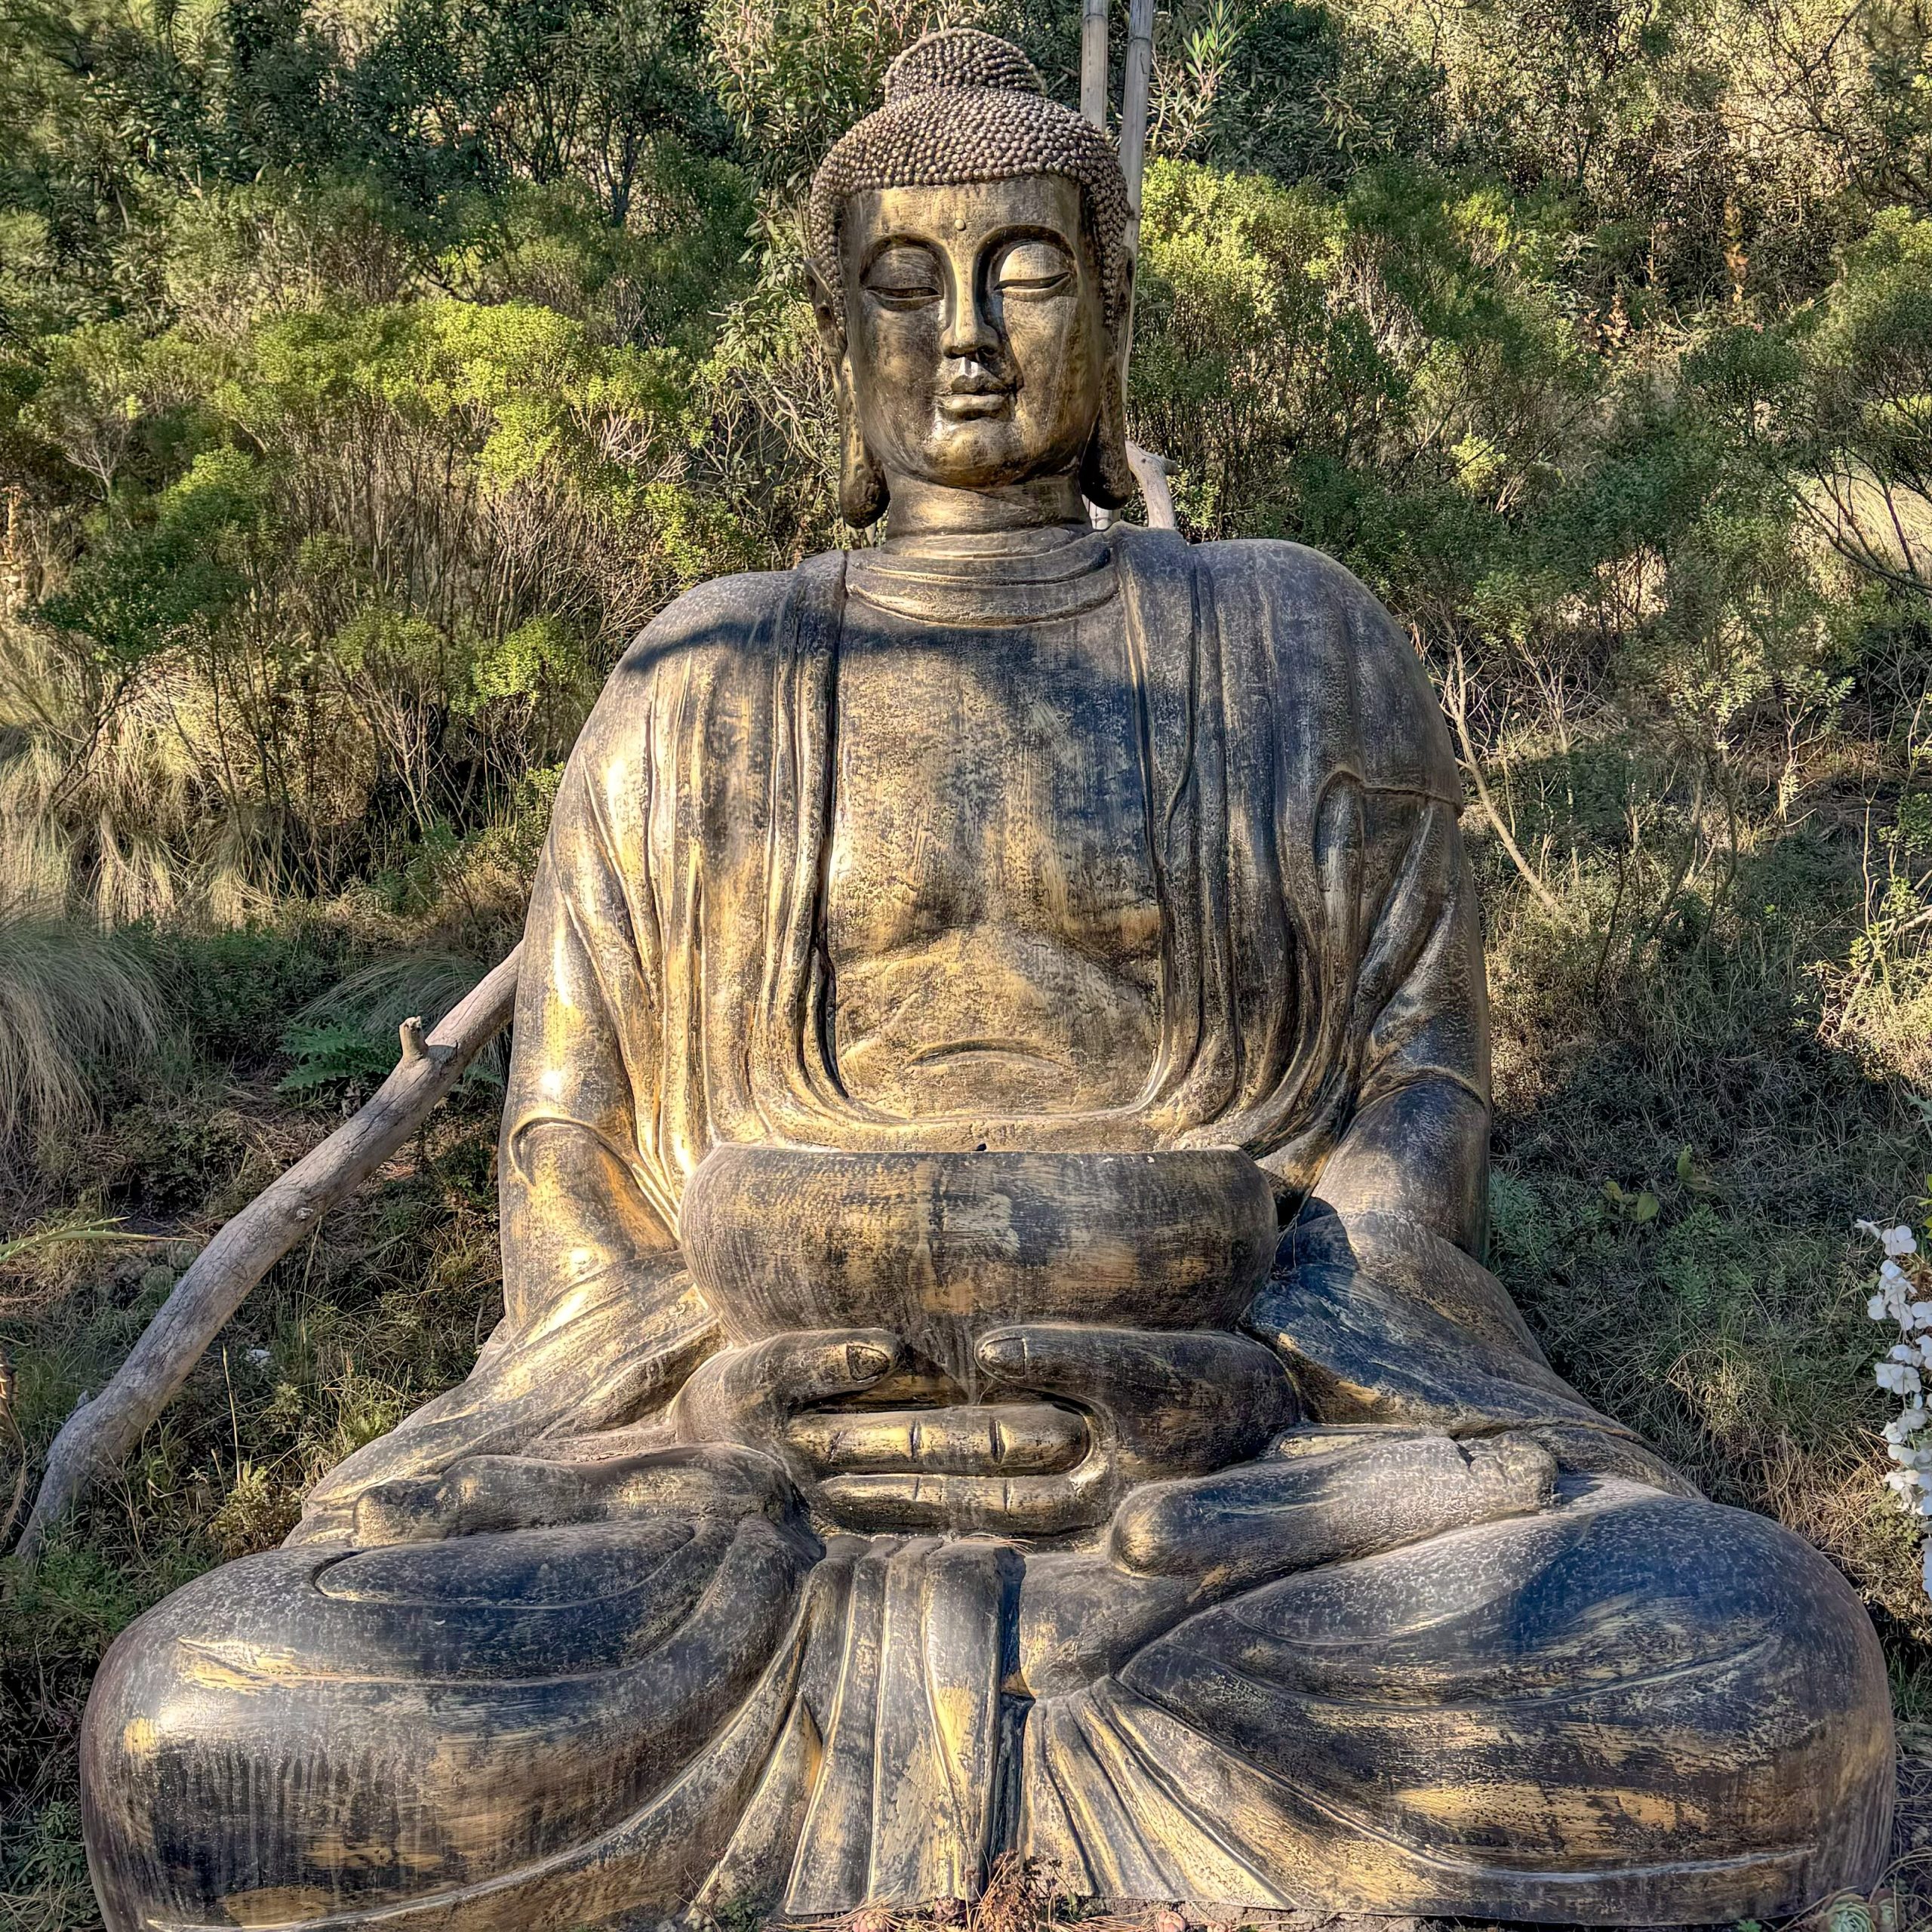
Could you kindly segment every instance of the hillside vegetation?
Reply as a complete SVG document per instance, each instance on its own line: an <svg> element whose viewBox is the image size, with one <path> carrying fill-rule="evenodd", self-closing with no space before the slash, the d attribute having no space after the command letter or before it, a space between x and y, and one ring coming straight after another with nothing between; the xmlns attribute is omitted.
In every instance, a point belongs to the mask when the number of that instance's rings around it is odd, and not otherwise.
<svg viewBox="0 0 1932 1932"><path fill-rule="evenodd" d="M1409 626L1443 694L1471 786L1467 825L1484 879L1498 1057L1493 1258L1562 1370L1724 1499L1778 1515L1840 1562L1878 1617L1907 1720L1932 1718L1932 1625L1911 1524L1888 1500L1860 1216L1923 1219L1932 1120L1932 11L1912 0L1182 0L1161 18L1131 410L1136 438L1168 456L1190 533L1293 537L1340 555ZM811 167L918 31L969 19L1021 38L1063 100L1076 91L1069 0L0 0L0 1326L17 1435L0 1427L0 1504L81 1395L100 1387L202 1241L380 1078L402 1016L443 1008L512 943L561 761L607 669L635 629L684 586L838 543L832 408L799 280L797 211ZM134 1460L28 1576L0 1569L0 1921L34 1932L94 1923L79 1847L72 1746L94 1663L127 1620L198 1568L276 1541L318 1473L460 1374L496 1315L493 1073L482 1068L415 1146L263 1284Z"/></svg>

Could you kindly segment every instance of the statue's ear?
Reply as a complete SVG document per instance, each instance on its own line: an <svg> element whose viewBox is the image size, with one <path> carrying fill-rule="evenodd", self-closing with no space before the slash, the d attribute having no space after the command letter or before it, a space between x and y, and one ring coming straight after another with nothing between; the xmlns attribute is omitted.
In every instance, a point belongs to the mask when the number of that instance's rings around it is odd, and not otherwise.
<svg viewBox="0 0 1932 1932"><path fill-rule="evenodd" d="M1081 462L1081 490L1090 502L1109 510L1120 509L1131 498L1137 486L1128 456L1123 379L1119 356L1110 353L1106 361L1100 411Z"/></svg>
<svg viewBox="0 0 1932 1932"><path fill-rule="evenodd" d="M854 529L864 529L875 523L887 509L889 494L886 478L865 441L853 388L849 358L841 357L835 375L841 434L839 494L840 512L845 522Z"/></svg>
<svg viewBox="0 0 1932 1932"><path fill-rule="evenodd" d="M842 300L826 280L817 264L808 260L805 269L808 290L823 348L835 366L844 358L846 346L846 330Z"/></svg>
<svg viewBox="0 0 1932 1932"><path fill-rule="evenodd" d="M839 417L841 436L839 498L841 515L850 527L861 530L875 522L887 507L888 493L884 475L865 443L856 395L842 301L814 263L808 263L806 275L822 344L832 367Z"/></svg>

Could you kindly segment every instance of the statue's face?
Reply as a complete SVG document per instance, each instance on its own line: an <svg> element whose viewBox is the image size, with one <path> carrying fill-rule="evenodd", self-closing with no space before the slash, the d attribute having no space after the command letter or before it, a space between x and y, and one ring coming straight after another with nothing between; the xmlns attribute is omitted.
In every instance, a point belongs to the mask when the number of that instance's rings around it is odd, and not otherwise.
<svg viewBox="0 0 1932 1932"><path fill-rule="evenodd" d="M1033 176L988 184L869 190L851 196L842 222L848 349L860 426L873 457L888 475L955 489L984 489L1076 472L1100 410L1107 346L1099 269L1083 231L1080 188L1063 176Z"/></svg>

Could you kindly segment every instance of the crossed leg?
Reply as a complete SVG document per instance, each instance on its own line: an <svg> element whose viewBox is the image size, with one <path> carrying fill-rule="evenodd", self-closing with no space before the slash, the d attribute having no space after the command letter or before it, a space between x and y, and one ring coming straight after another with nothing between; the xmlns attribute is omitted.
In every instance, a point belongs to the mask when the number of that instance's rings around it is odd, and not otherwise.
<svg viewBox="0 0 1932 1932"><path fill-rule="evenodd" d="M709 1524L647 1513L629 1521L483 1534L361 1552L288 1548L229 1564L185 1586L122 1635L97 1677L82 1746L85 1829L96 1886L112 1932L157 1925L306 1924L428 1896L475 1896L500 1879L622 1832L736 1722L756 1730L758 1694L797 1617L809 1544L763 1517ZM655 1888L669 1902L721 1851L771 1742L748 1734L740 1751L703 1757L716 1792L691 1792L673 1831L661 1820L632 1850L632 1861L664 1864ZM785 1715L781 1685L764 1721L774 1733Z"/></svg>
<svg viewBox="0 0 1932 1932"><path fill-rule="evenodd" d="M712 1873L808 1890L817 1910L932 1892L937 1797L952 1792L962 1853L1008 1817L1020 1849L1098 1895L1626 1924L1774 1916L1872 1872L1889 1828L1892 1737L1882 1659L1856 1598L1817 1553L1764 1519L1622 1481L1572 1482L1553 1506L1297 1572L1198 1609L1200 1579L1129 1577L1103 1555L1027 1560L992 1540L845 1540L829 1551L764 1515L723 1521L642 1509L615 1521L478 1533L371 1551L290 1549L230 1565L188 1586L127 1633L101 1670L82 1747L89 1851L109 1927L328 1923L371 1915L441 1932L488 1932L681 1905ZM1001 1625L1014 1607L1034 1699L1001 1697ZM1017 1740L1021 1773L1012 1810L992 1801ZM1029 1629L1063 1633L1027 1661Z"/></svg>
<svg viewBox="0 0 1932 1932"><path fill-rule="evenodd" d="M1884 1856L1891 1808L1892 1731L1884 1668L1869 1622L1843 1580L1810 1546L1762 1518L1621 1481L1571 1481L1552 1508L1283 1578L1201 1611L1149 1641L1091 1687L1036 1703L1026 1727L1023 1848L1097 1895L1617 1924L1726 1921L1791 1912L1838 1886L1870 1878Z"/></svg>

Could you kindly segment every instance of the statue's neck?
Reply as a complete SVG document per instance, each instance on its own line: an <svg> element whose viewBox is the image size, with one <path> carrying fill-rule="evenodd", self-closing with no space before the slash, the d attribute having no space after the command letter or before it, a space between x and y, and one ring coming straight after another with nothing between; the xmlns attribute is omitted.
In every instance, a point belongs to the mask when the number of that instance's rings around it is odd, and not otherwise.
<svg viewBox="0 0 1932 1932"><path fill-rule="evenodd" d="M1087 509L1075 476L1042 477L982 491L953 488L903 475L888 475L888 540L934 534L986 534L1088 524Z"/></svg>
<svg viewBox="0 0 1932 1932"><path fill-rule="evenodd" d="M1083 521L989 531L919 531L890 538L881 546L851 553L845 575L848 592L862 602L920 623L950 629L1004 626L1072 618L1112 599L1115 589L1112 542Z"/></svg>
<svg viewBox="0 0 1932 1932"><path fill-rule="evenodd" d="M855 554L875 561L907 564L921 558L955 559L964 568L977 564L992 571L1007 561L1025 561L1056 553L1069 543L1096 536L1093 527L1083 519L1074 521L985 531L921 529L888 536L882 545Z"/></svg>

